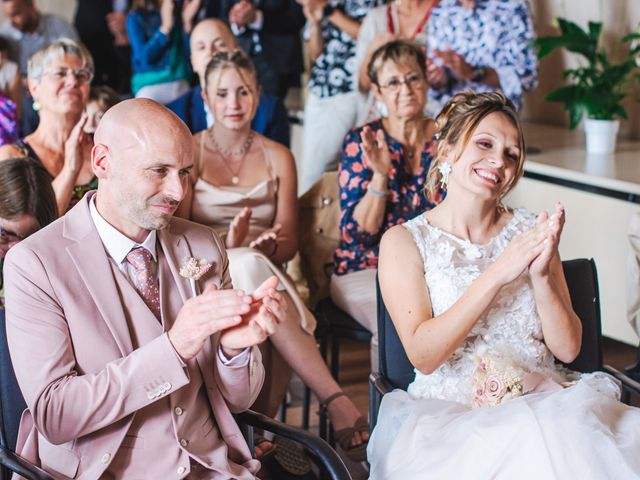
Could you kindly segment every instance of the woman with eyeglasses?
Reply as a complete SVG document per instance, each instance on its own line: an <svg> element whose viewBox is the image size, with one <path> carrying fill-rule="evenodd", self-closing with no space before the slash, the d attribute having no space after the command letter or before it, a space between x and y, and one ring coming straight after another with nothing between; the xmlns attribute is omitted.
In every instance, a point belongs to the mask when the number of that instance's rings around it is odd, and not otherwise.
<svg viewBox="0 0 640 480"><path fill-rule="evenodd" d="M82 131L88 118L85 113L94 66L92 57L83 45L69 39L61 39L34 53L28 63L28 83L30 92L34 100L34 108L39 111L40 119L39 125L33 133L13 144L0 147L0 160L13 157L31 157L40 162L52 177L52 185L55 193L58 211L63 214L89 190L96 188L97 182L91 167L90 155L93 144L91 137Z"/></svg>
<svg viewBox="0 0 640 480"><path fill-rule="evenodd" d="M378 246L383 233L393 226L408 220L434 206L423 194L425 177L433 158L435 122L423 114L427 96L426 68L425 55L422 48L412 42L397 40L384 45L373 53L367 69L373 93L387 108L389 116L374 121L350 132L343 143L343 156L339 171L339 179L341 214L340 222L341 242L335 254L334 273L331 280L331 296L334 303L372 332L371 359L373 372L378 370L375 278L378 261Z"/></svg>
<svg viewBox="0 0 640 480"><path fill-rule="evenodd" d="M51 184L51 177L41 163L29 158L13 158L0 162L0 333L0 361L2 365L11 364L5 334L5 320L2 267L5 256L8 250L27 237L55 220L58 215L54 193ZM7 378L1 373L6 369L0 367L0 387L5 411L17 411L26 408L14 376ZM3 416L3 430L10 446L13 450L18 432L19 418Z"/></svg>

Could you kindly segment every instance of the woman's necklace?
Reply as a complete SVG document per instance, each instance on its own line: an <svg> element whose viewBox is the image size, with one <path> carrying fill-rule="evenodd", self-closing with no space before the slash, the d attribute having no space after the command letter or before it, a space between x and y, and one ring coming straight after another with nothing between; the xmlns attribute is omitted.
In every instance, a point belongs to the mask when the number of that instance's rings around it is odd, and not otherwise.
<svg viewBox="0 0 640 480"><path fill-rule="evenodd" d="M243 166L247 154L251 147L254 135L253 131L249 132L241 148L235 150L223 149L217 142L214 137L212 128L207 130L211 141L216 151L222 158L225 166L232 175L231 182L234 185L238 185L240 181L239 174ZM234 162L229 159L234 156L241 158ZM237 163L237 169L232 168L232 163Z"/></svg>

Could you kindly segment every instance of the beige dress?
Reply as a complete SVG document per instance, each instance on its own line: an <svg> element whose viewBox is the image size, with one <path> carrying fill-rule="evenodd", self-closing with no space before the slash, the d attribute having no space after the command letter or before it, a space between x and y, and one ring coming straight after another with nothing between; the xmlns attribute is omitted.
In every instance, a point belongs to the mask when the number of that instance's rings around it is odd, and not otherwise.
<svg viewBox="0 0 640 480"><path fill-rule="evenodd" d="M263 140L259 139L270 174L270 178L252 187L238 186L220 186L212 184L199 177L194 186L191 220L212 227L223 239L226 235L230 224L234 217L246 206L252 209L249 232L242 247L232 248L227 251L229 259L230 273L234 287L251 293L265 280L275 274L280 280L280 289L288 292L298 312L302 329L312 335L315 329L316 321L299 296L293 283L280 268L273 264L269 258L258 250L248 247L249 243L258 237L263 231L272 227L276 216L278 187L278 179L275 173ZM269 340L260 345L267 378L271 379L264 386L252 409L271 416L275 415L286 391L291 375L291 368ZM201 135L198 164L202 161L204 150L204 135Z"/></svg>
<svg viewBox="0 0 640 480"><path fill-rule="evenodd" d="M270 178L252 187L238 186L216 186L199 177L194 186L191 219L195 222L212 227L223 239L226 235L230 224L236 215L246 206L252 209L249 231L242 247L229 249L230 271L234 287L250 292L254 291L259 285L272 275L276 275L280 279L281 290L286 290L291 297L300 316L302 329L312 335L316 325L315 318L303 303L290 279L260 251L247 246L263 232L272 227L276 216L278 187L278 179L275 173L263 140L259 139L270 174ZM199 163L203 157L204 135L201 135Z"/></svg>

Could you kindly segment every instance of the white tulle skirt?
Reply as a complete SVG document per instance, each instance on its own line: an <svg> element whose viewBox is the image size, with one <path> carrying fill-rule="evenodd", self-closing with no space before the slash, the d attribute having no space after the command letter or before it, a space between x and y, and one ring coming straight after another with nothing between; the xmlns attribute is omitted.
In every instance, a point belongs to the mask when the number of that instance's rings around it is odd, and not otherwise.
<svg viewBox="0 0 640 480"><path fill-rule="evenodd" d="M575 480L640 479L640 409L629 407L619 402L612 379L602 374L585 375L575 386L553 392L531 394L507 401L498 406L473 409L458 403L434 399L413 399L406 392L398 390L384 396L377 425L369 442L368 457L371 465L370 479L379 480L384 479L405 480L409 479L520 480Z"/></svg>

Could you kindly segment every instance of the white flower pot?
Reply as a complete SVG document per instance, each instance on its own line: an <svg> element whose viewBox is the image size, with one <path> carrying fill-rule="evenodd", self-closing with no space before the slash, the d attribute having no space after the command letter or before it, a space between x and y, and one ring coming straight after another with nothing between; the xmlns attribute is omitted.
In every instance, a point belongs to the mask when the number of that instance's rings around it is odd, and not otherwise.
<svg viewBox="0 0 640 480"><path fill-rule="evenodd" d="M615 151L617 135L619 128L619 120L600 120L587 118L584 123L584 127L586 139L586 149L588 153L599 154L609 154Z"/></svg>

